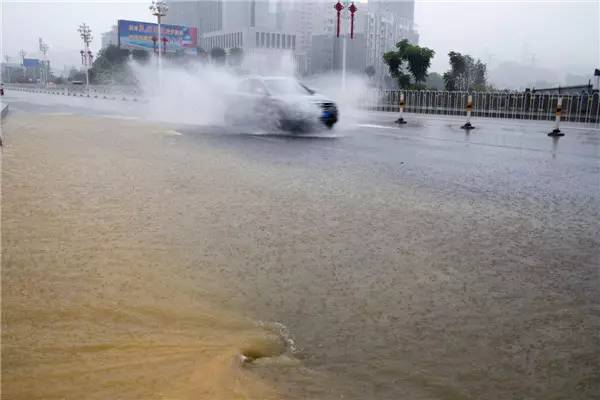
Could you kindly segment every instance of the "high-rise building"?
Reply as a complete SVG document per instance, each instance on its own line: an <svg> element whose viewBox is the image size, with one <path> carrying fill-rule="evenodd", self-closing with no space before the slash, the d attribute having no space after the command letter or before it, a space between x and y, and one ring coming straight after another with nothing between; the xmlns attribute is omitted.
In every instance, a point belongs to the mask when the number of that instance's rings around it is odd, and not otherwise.
<svg viewBox="0 0 600 400"><path fill-rule="evenodd" d="M199 35L198 44L209 53L214 47L220 47L227 51L235 47L242 48L245 54L262 55L266 58L271 57L275 54L292 54L299 72L303 72L300 66L304 64L298 46L298 31L291 26L287 17L288 7L291 3L287 0L212 0L208 1L169 1L169 13L165 19L165 23L193 26L198 28Z"/></svg>
<svg viewBox="0 0 600 400"><path fill-rule="evenodd" d="M101 36L101 48L105 48L109 46L109 45L113 45L117 46L118 44L118 30L117 25L113 25L110 31L102 33Z"/></svg>
<svg viewBox="0 0 600 400"><path fill-rule="evenodd" d="M368 4L369 8L366 24L366 65L375 67L376 81L382 83L384 79L389 73L387 66L383 61L383 54L388 51L395 49L396 43L403 39L407 39L414 44L418 43L418 34L416 31L414 23L414 0L401 1L379 0L370 0Z"/></svg>
<svg viewBox="0 0 600 400"><path fill-rule="evenodd" d="M341 47L342 37L349 34L349 20L342 20L341 38L335 37L336 25L335 0L208 0L193 1L170 0L169 12L165 19L165 23L198 27L198 44L208 52L216 46L226 50L236 47L243 48L245 53L257 53L271 54L284 52L293 54L298 72L304 74L336 69L341 66ZM352 57L347 58L347 69L357 71L364 66L373 65L380 80L388 73L382 59L383 53L393 49L396 43L405 37L415 43L419 40L414 25L414 0L370 0L366 3L355 1L358 11L355 16L355 40L348 42Z"/></svg>
<svg viewBox="0 0 600 400"><path fill-rule="evenodd" d="M223 26L223 6L224 0L203 0L199 1L181 0L171 0L169 3L169 10L163 21L167 24L190 26L196 27L199 35L207 32L211 32L221 30Z"/></svg>

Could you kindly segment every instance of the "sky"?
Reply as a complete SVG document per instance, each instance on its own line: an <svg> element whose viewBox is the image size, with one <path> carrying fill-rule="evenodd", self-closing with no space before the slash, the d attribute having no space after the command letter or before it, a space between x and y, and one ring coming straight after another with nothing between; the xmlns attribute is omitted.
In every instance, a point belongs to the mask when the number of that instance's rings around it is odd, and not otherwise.
<svg viewBox="0 0 600 400"><path fill-rule="evenodd" d="M448 69L447 53L451 50L469 54L488 62L490 70L504 62L516 62L526 65L532 65L563 73L587 74L595 68L600 68L600 0L564 0L556 1L518 0L464 0L460 1L442 0L416 0L415 19L420 37L420 44L434 49L436 54L430 71L442 72ZM78 64L81 41L77 32L78 25L84 21L91 26L95 38L92 47L95 51L99 49L101 33L109 30L117 19L137 19L149 21L154 20L148 10L149 1L132 1L128 2L109 0L101 1L42 1L0 0L2 34L0 45L0 56L8 55L12 61L17 61L20 48L32 56L37 56L38 38L42 37L50 47L49 56L54 66L60 70L62 64Z"/></svg>

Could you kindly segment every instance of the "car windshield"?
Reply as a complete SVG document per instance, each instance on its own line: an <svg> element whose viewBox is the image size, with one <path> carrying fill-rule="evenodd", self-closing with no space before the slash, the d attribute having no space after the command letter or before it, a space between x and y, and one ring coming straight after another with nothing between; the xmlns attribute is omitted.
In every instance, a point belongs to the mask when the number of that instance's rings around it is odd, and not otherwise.
<svg viewBox="0 0 600 400"><path fill-rule="evenodd" d="M264 81L265 85L271 94L280 95L308 95L312 94L309 90L297 81L292 79L268 79Z"/></svg>

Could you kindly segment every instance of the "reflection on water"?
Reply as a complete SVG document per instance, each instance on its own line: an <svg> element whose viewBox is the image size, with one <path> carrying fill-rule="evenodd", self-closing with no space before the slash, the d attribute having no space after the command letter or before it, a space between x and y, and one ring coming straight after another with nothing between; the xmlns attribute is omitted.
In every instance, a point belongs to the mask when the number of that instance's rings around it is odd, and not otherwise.
<svg viewBox="0 0 600 400"><path fill-rule="evenodd" d="M378 398L445 399L479 398L481 392L492 398L591 398L598 389L598 320L591 311L597 304L597 280L593 280L596 242L589 217L598 209L591 207L567 218L559 213L549 217L545 206L515 199L509 208L490 201L463 199L447 192L379 183L376 171L307 170L267 166L209 146L200 138L173 135L171 128L151 127L130 121L100 121L81 117L13 115L4 127L8 145L2 159L2 361L3 395L9 399L150 398L163 399Z"/></svg>

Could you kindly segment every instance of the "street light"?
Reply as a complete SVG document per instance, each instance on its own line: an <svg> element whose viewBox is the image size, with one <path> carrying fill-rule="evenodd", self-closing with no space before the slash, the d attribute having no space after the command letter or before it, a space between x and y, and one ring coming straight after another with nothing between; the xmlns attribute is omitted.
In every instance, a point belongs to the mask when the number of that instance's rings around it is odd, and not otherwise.
<svg viewBox="0 0 600 400"><path fill-rule="evenodd" d="M338 0L334 7L337 13L337 19L336 36L339 37L340 33L341 18L347 21L350 21L349 29L350 39L354 39L354 20L356 11L358 10L353 1L347 0L343 0L343 3ZM346 85L346 75L347 53L347 32L344 28L342 47L342 87L345 91Z"/></svg>
<svg viewBox="0 0 600 400"><path fill-rule="evenodd" d="M82 59L82 63L85 69L86 75L86 91L89 92L89 68L92 64L93 57L92 53L89 49L89 46L93 39L91 32L91 28L87 24L83 23L79 26L78 31L84 43L85 49L80 51Z"/></svg>
<svg viewBox="0 0 600 400"><path fill-rule="evenodd" d="M47 53L49 49L49 46L41 39L43 38L39 38L39 49L43 56L42 59L42 70L41 68L42 76L42 81L45 87L47 86L49 74L49 63L47 60Z"/></svg>
<svg viewBox="0 0 600 400"><path fill-rule="evenodd" d="M157 17L158 33L157 41L158 43L158 60L159 82L159 89L161 85L162 73L162 51L161 28L161 18L167 15L168 7L165 0L153 0L149 8L152 14Z"/></svg>

